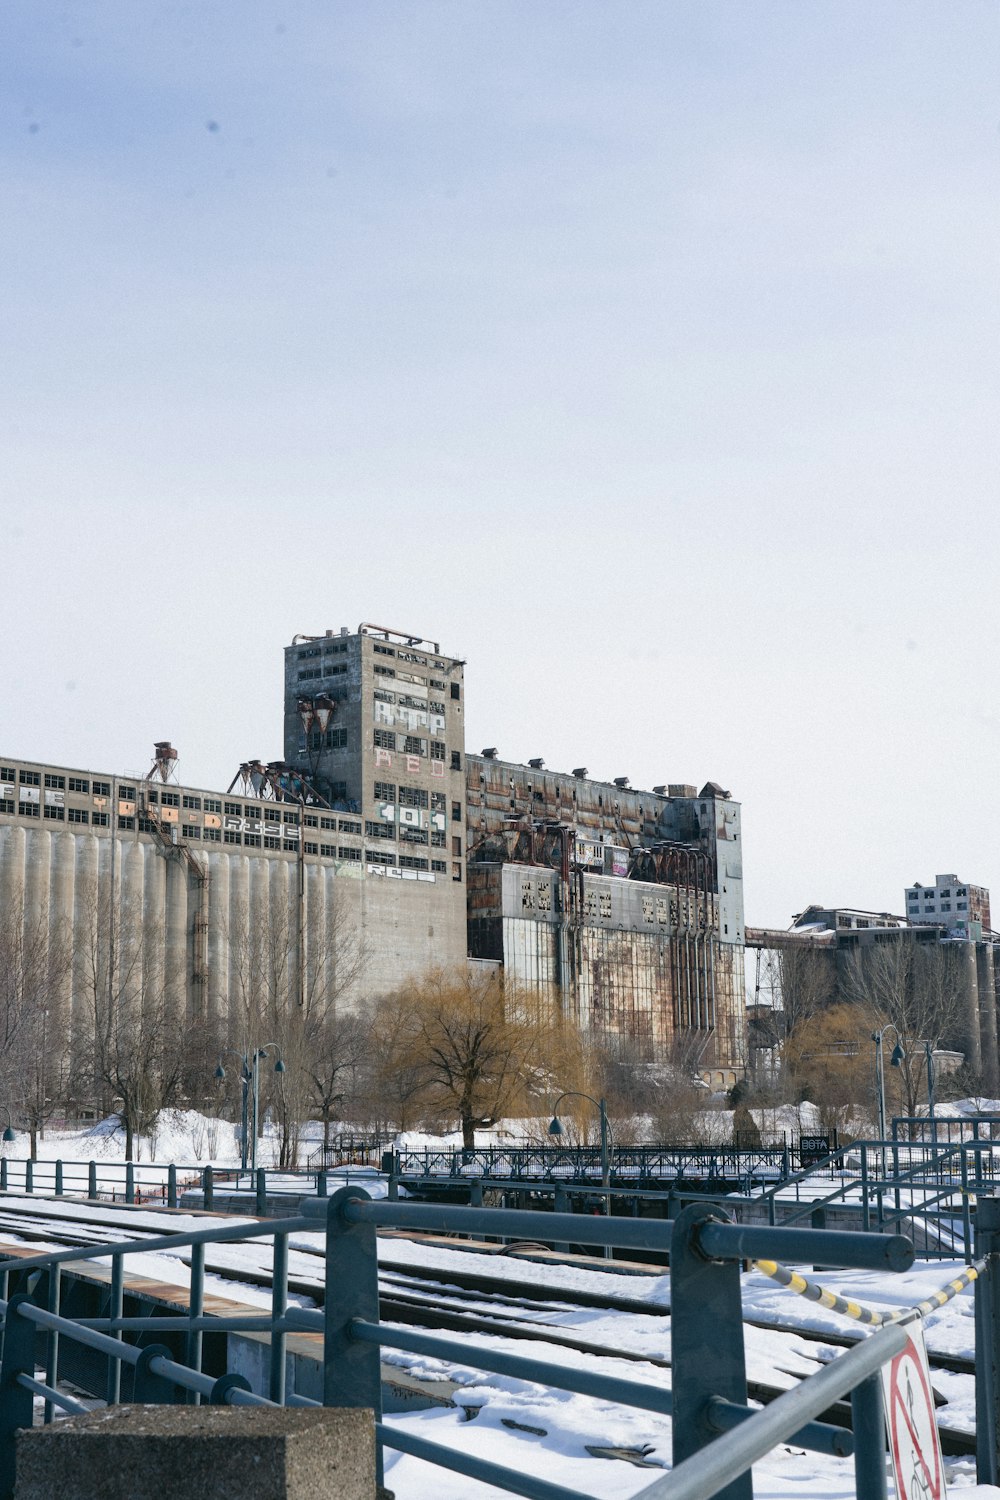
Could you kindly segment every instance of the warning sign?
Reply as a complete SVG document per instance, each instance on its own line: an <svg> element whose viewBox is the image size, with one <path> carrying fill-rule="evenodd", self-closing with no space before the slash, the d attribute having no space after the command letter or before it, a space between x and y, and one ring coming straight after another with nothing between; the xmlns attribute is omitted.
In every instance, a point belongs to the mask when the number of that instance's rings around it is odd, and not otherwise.
<svg viewBox="0 0 1000 1500"><path fill-rule="evenodd" d="M904 1325L908 1340L907 1346L889 1363L882 1367L881 1374L889 1445L898 1500L945 1500L946 1492L934 1403L921 1320L916 1318Z"/></svg>

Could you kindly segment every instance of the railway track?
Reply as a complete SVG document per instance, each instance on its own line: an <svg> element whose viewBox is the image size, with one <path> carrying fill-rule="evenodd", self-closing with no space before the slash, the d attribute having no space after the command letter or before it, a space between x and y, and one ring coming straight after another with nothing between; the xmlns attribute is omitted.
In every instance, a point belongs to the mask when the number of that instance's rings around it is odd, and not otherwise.
<svg viewBox="0 0 1000 1500"><path fill-rule="evenodd" d="M651 1321L661 1330L669 1316L669 1305L619 1293L548 1284L506 1274L501 1282L482 1267L481 1252L469 1259L481 1262L469 1268L394 1260L379 1269L381 1320L432 1330L521 1341L538 1341L593 1357L670 1370L669 1357L580 1336L559 1321L576 1310L613 1312ZM137 1223L139 1211L95 1209L86 1220L60 1212L51 1199L31 1205L31 1212L0 1210L0 1259L6 1234L25 1244L45 1244L47 1248L83 1248L110 1241L152 1238L164 1234L162 1211L156 1212L157 1224ZM205 1272L227 1284L271 1287L270 1254L258 1240L239 1240L207 1249ZM320 1307L323 1303L325 1274L323 1245L303 1243L301 1234L291 1238L289 1258L289 1295ZM747 1324L764 1332L793 1335L805 1345L851 1347L859 1338L748 1317ZM975 1452L974 1435L941 1425L942 1446L946 1454L967 1455ZM931 1368L967 1376L974 1376L974 1360L929 1350ZM747 1383L750 1398L766 1404L787 1389L752 1380ZM826 1420L850 1426L850 1404L839 1403L824 1414ZM246 1251L261 1250L258 1263L247 1264ZM461 1253L459 1241L437 1247ZM190 1263L190 1251L182 1250L177 1258L184 1264ZM515 1263L504 1260L505 1271Z"/></svg>

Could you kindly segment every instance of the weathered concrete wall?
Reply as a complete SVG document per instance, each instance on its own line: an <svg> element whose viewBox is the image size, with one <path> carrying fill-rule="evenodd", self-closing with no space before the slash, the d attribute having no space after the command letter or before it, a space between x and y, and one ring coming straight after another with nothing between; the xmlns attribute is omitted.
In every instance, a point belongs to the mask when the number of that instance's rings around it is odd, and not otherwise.
<svg viewBox="0 0 1000 1500"><path fill-rule="evenodd" d="M253 944L263 942L270 954L285 950L285 986L290 1002L297 992L298 857L281 852L221 848L192 851L193 867L150 836L131 831L122 837L107 830L24 827L0 818L0 908L8 922L16 912L30 930L43 930L53 958L63 942L72 943L73 963L57 966L58 982L50 1001L52 1036L84 1035L93 1024L94 971L105 968L112 936L119 955L127 950L131 988L137 992L160 988L180 1015L224 1023L238 1002ZM360 955L359 975L338 1001L362 1008L405 979L436 966L463 965L466 952L465 891L448 876L433 878L340 861L307 858L304 863L306 984L325 974L338 989L337 966L354 968Z"/></svg>
<svg viewBox="0 0 1000 1500"><path fill-rule="evenodd" d="M695 1038L702 1044L701 1059L704 1068L736 1069L742 1062L743 1009L742 946L718 942L715 898L666 886L600 876L580 875L565 884L556 873L536 866L483 864L469 870L470 919L475 957L503 961L506 972L518 982L551 995L554 1004L584 1030L605 1031L635 1039L654 1057L667 1058L677 1038Z"/></svg>

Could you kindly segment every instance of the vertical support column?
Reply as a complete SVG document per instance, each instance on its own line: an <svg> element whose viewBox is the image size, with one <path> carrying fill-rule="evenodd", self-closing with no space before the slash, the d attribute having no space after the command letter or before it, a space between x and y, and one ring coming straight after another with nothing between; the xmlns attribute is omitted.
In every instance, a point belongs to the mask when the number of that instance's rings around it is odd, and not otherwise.
<svg viewBox="0 0 1000 1500"><path fill-rule="evenodd" d="M697 1243L698 1227L707 1222L729 1221L726 1215L708 1206L692 1205L680 1214L674 1224L670 1251L673 1388L673 1467L713 1442L719 1433L708 1423L708 1407L714 1396L742 1405L747 1404L747 1393L739 1263L735 1261L711 1261L700 1253ZM752 1479L748 1471L717 1492L716 1500L753 1500Z"/></svg>
<svg viewBox="0 0 1000 1500"><path fill-rule="evenodd" d="M206 1211L212 1210L214 1206L214 1184L213 1169L211 1165L206 1165L203 1169L202 1177L203 1185L203 1206Z"/></svg>
<svg viewBox="0 0 1000 1500"><path fill-rule="evenodd" d="M988 1259L985 1272L974 1284L976 1336L975 1362L976 1448L977 1477L979 1484L994 1485L1000 1484L1000 1371L997 1366L1000 1355L1000 1198L982 1197L978 1201L976 1219L976 1255Z"/></svg>
<svg viewBox="0 0 1000 1500"><path fill-rule="evenodd" d="M112 1256L112 1269L109 1312L110 1319L121 1319L123 1309L124 1263L124 1255L119 1253ZM109 1356L106 1398L108 1406L117 1404L120 1400L121 1372L121 1360ZM122 1341L122 1332L117 1329L111 1329L110 1336L118 1341Z"/></svg>
<svg viewBox="0 0 1000 1500"><path fill-rule="evenodd" d="M28 1159L25 1163L25 1192L29 1194L33 1193L34 1189L34 1163L32 1159Z"/></svg>
<svg viewBox="0 0 1000 1500"><path fill-rule="evenodd" d="M266 1168L256 1168L255 1177L255 1212L258 1217L267 1217L267 1209Z"/></svg>
<svg viewBox="0 0 1000 1500"><path fill-rule="evenodd" d="M286 1371L286 1336L284 1330L277 1327L278 1321L284 1318L287 1309L288 1295L288 1233L276 1233L274 1237L272 1275L272 1324L270 1350L269 1399L283 1405L285 1401Z"/></svg>
<svg viewBox="0 0 1000 1500"><path fill-rule="evenodd" d="M971 1260L973 1251L973 1240L968 1169L968 1156L962 1147L960 1161L961 1167L963 1232L964 1252L967 1260Z"/></svg>
<svg viewBox="0 0 1000 1500"><path fill-rule="evenodd" d="M64 1190L64 1178L63 1163L61 1159L57 1159L55 1163L55 1181L54 1190L57 1197L63 1196Z"/></svg>
<svg viewBox="0 0 1000 1500"><path fill-rule="evenodd" d="M0 1158L0 1192L8 1192L8 1165L7 1158Z"/></svg>
<svg viewBox="0 0 1000 1500"><path fill-rule="evenodd" d="M88 1163L88 1198L91 1200L96 1200L98 1195L97 1178L97 1169L96 1162L92 1160Z"/></svg>
<svg viewBox="0 0 1000 1500"><path fill-rule="evenodd" d="M559 1214L564 1214L572 1211L571 1199L564 1186L557 1184L554 1193L554 1213ZM556 1251L563 1254L569 1254L569 1242L561 1242L554 1245Z"/></svg>
<svg viewBox="0 0 1000 1500"><path fill-rule="evenodd" d="M204 1308L205 1244L192 1245L189 1294L189 1317L191 1321L187 1334L185 1359L188 1366L200 1371L202 1362L203 1333L201 1329L194 1326L194 1320L202 1317ZM187 1404L201 1405L201 1392L187 1392Z"/></svg>
<svg viewBox="0 0 1000 1500"><path fill-rule="evenodd" d="M54 1388L58 1382L58 1361L59 1339L58 1331L53 1329L48 1334L45 1373L46 1384ZM48 1279L47 1311L58 1316L60 1311L61 1289L61 1269L58 1263L50 1267ZM43 1421L47 1425L52 1422L55 1410L51 1400L45 1399Z"/></svg>
<svg viewBox="0 0 1000 1500"><path fill-rule="evenodd" d="M851 1393L852 1423L855 1442L855 1479L857 1500L887 1500L887 1461L882 1391L880 1374L876 1374L861 1382Z"/></svg>
<svg viewBox="0 0 1000 1500"><path fill-rule="evenodd" d="M380 1352L377 1345L351 1340L350 1321L356 1317L376 1324L379 1320L377 1254L375 1228L370 1224L350 1222L344 1211L354 1202L371 1202L364 1189L351 1185L337 1190L330 1198L327 1218L323 1405L373 1408L376 1422L381 1420ZM382 1460L380 1447L377 1454L377 1484L382 1484Z"/></svg>
<svg viewBox="0 0 1000 1500"><path fill-rule="evenodd" d="M862 1216L862 1228L865 1232L870 1230L869 1176L868 1147L863 1141L860 1146L861 1168Z"/></svg>
<svg viewBox="0 0 1000 1500"><path fill-rule="evenodd" d="M177 1209L177 1172L176 1165L172 1163L168 1165L167 1188L167 1206L173 1209Z"/></svg>
<svg viewBox="0 0 1000 1500"><path fill-rule="evenodd" d="M328 1197L328 1180L326 1170L321 1170L317 1173L316 1188L318 1197L323 1198Z"/></svg>
<svg viewBox="0 0 1000 1500"><path fill-rule="evenodd" d="M478 1178L473 1178L470 1183L470 1208L482 1208L484 1201L484 1190L482 1180ZM470 1234L469 1239L474 1242L483 1242L487 1241L487 1236L479 1234Z"/></svg>
<svg viewBox="0 0 1000 1500"><path fill-rule="evenodd" d="M35 1325L18 1314L19 1305L32 1299L24 1293L12 1297L7 1307L0 1374L0 1500L12 1500L15 1480L15 1435L18 1429L33 1427L33 1394L18 1384L17 1378L20 1373L34 1374L34 1341Z"/></svg>
<svg viewBox="0 0 1000 1500"><path fill-rule="evenodd" d="M125 1201L127 1205L135 1205L135 1171L133 1161L128 1161L125 1165Z"/></svg>
<svg viewBox="0 0 1000 1500"><path fill-rule="evenodd" d="M995 1097L1000 1087L1000 1056L998 1050L997 1003L996 974L993 946L981 941L976 943L977 982L982 1059L982 1071L986 1090Z"/></svg>

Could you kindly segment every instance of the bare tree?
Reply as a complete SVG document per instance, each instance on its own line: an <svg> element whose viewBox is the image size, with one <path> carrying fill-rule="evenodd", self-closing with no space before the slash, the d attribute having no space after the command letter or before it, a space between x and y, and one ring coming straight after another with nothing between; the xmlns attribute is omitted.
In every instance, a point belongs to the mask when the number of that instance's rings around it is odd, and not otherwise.
<svg viewBox="0 0 1000 1500"><path fill-rule="evenodd" d="M465 1147L473 1148L475 1129L491 1127L517 1103L538 1090L552 1073L548 1053L553 1027L545 1003L504 983L498 974L483 975L464 970L456 974L442 972L431 975L410 992L416 1024L415 1050L425 1070L427 1096L430 1108L439 1115L458 1117Z"/></svg>
<svg viewBox="0 0 1000 1500"><path fill-rule="evenodd" d="M361 1089L368 1099L368 1117L379 1128L390 1126L400 1131L411 1129L427 1107L429 1075L422 1049L419 1011L412 995L407 989L381 997L376 1004L368 1034L367 1051L363 1066L365 1080Z"/></svg>
<svg viewBox="0 0 1000 1500"><path fill-rule="evenodd" d="M587 1092L596 1093L605 1099L609 1118L612 1122L614 1140L621 1146L637 1138L641 1119L655 1112L661 1092L657 1073L648 1062L648 1048L641 1039L626 1034L609 1032L592 1039L588 1057L589 1073Z"/></svg>
<svg viewBox="0 0 1000 1500"><path fill-rule="evenodd" d="M46 1122L64 1096L66 1077L66 986L71 970L70 936L66 924L49 924L47 911L31 916L26 912L23 887L0 913L0 1085L3 1099L13 1118L28 1129L33 1157Z"/></svg>
<svg viewBox="0 0 1000 1500"><path fill-rule="evenodd" d="M836 953L833 948L821 948L803 943L780 950L779 958L781 1012L785 1036L789 1035L799 1025L824 1008L834 1003L837 997Z"/></svg>
<svg viewBox="0 0 1000 1500"><path fill-rule="evenodd" d="M887 1095L897 1090L904 1114L914 1116L926 1090L925 1043L933 1050L960 1033L963 1009L960 944L916 943L909 936L857 949L847 971L846 988L851 1000L865 1007L874 1017L873 1031L890 1025L894 1028L903 1055L897 1066L884 1068Z"/></svg>
<svg viewBox="0 0 1000 1500"><path fill-rule="evenodd" d="M277 1127L279 1166L297 1166L301 1125L317 1095L316 1076L323 1078L327 1113L323 1118L327 1128L342 1074L335 1058L339 1006L357 984L367 963L368 950L348 918L346 909L337 902L328 916L325 944L306 944L306 960L300 981L297 937L287 911L270 913L267 922L254 922L246 905L238 909L229 930L231 969L237 983L230 994L230 1041L247 1059L266 1044L275 1043L284 1069L279 1073L265 1066L260 1070L262 1106L272 1112ZM346 1018L341 1034L348 1035Z"/></svg>
<svg viewBox="0 0 1000 1500"><path fill-rule="evenodd" d="M308 1030L305 1069L308 1082L310 1104L322 1120L324 1160L328 1152L331 1122L343 1113L344 1100L357 1094L357 1075L368 1053L370 1027L358 1014L349 1012L340 1016L333 1008L314 1019Z"/></svg>
<svg viewBox="0 0 1000 1500"><path fill-rule="evenodd" d="M875 1081L872 1031L878 1024L878 1015L865 1004L836 1004L801 1019L785 1042L784 1057L786 1074L797 1101L808 1100L818 1108L822 1125L827 1132L849 1128L859 1114L872 1118Z"/></svg>
<svg viewBox="0 0 1000 1500"><path fill-rule="evenodd" d="M91 1036L79 1038L74 1060L77 1089L102 1100L117 1112L125 1133L126 1158L133 1158L136 1136L151 1134L161 1110L171 1104L178 1094L183 1071L187 1033L181 980L169 986L164 973L165 942L162 928L144 918L138 899L112 908L110 892L93 890L76 927L77 989L85 997L91 1020Z"/></svg>

